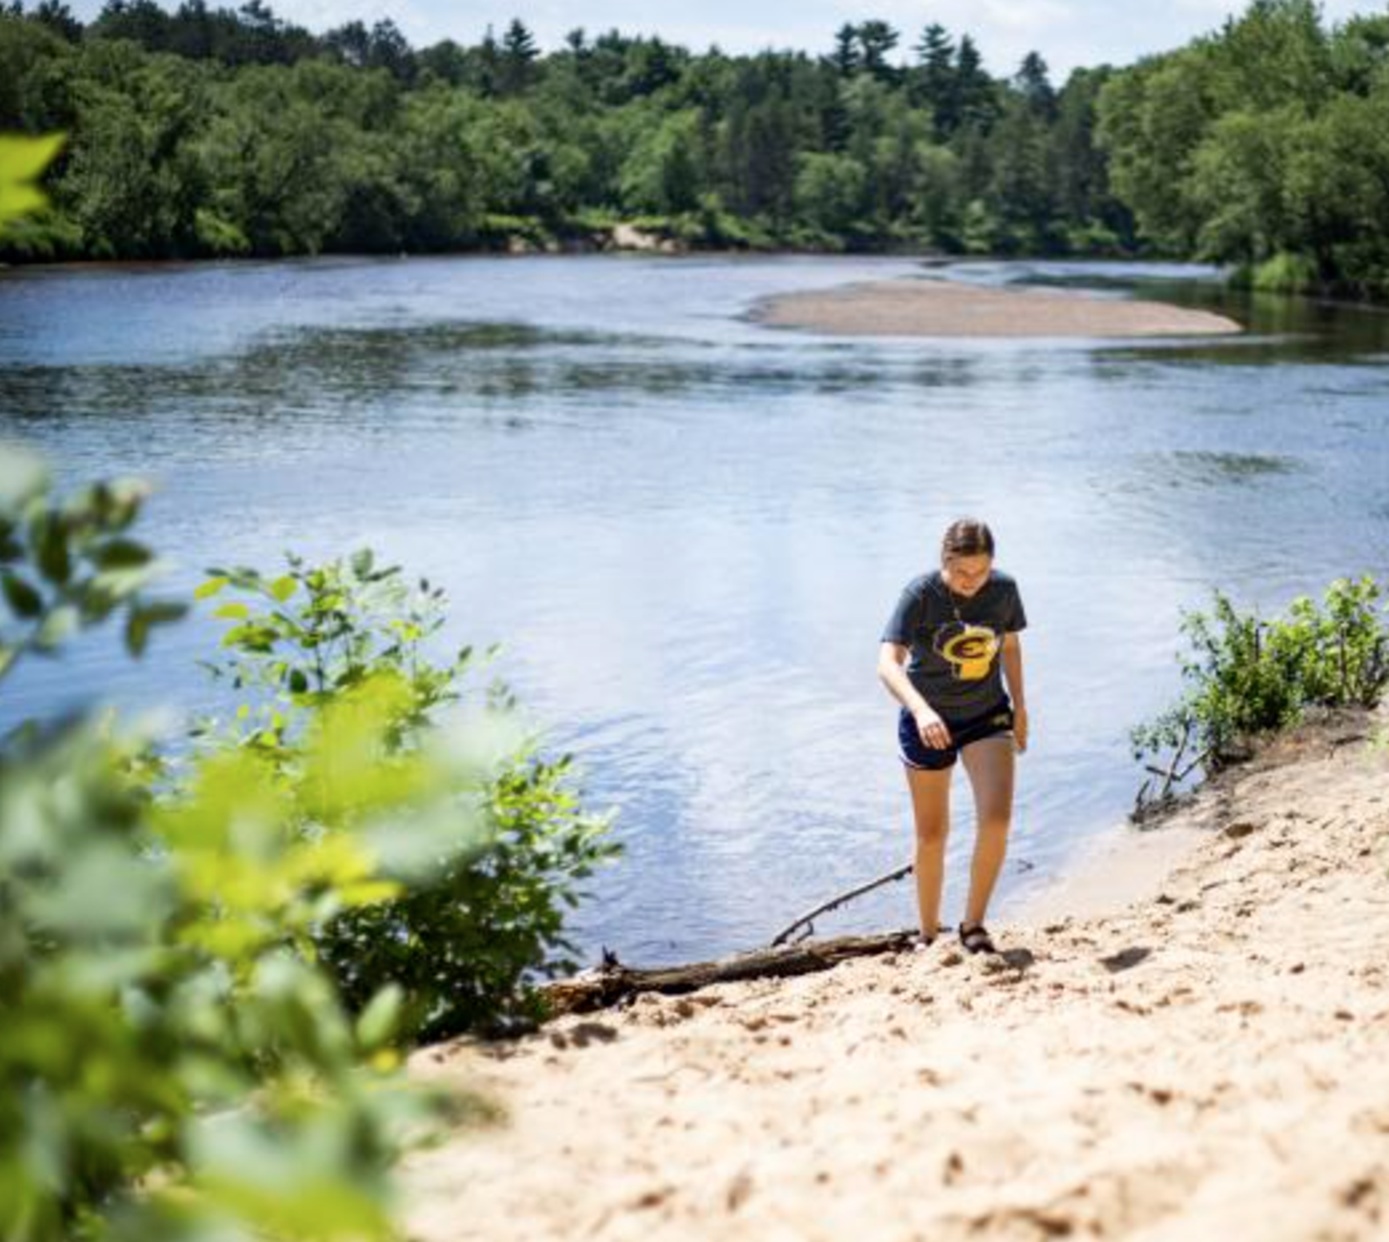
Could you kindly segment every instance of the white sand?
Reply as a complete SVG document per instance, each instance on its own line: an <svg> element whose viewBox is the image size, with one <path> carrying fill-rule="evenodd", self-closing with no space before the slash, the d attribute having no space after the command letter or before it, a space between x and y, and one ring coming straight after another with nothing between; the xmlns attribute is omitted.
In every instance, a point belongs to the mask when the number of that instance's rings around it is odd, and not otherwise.
<svg viewBox="0 0 1389 1242"><path fill-rule="evenodd" d="M1104 916L996 928L1003 958L966 958L943 942L927 953L856 961L816 976L721 986L684 998L644 997L624 1010L558 1020L536 1036L499 1048L461 1042L416 1054L414 1072L484 1090L507 1112L505 1122L464 1132L407 1164L409 1235L424 1242L596 1239L836 1240L1126 1238L1154 1242L1360 1240L1389 1238L1389 747L1367 743L1364 724L1306 731L1211 785L1177 818L1202 838L1143 900Z"/></svg>

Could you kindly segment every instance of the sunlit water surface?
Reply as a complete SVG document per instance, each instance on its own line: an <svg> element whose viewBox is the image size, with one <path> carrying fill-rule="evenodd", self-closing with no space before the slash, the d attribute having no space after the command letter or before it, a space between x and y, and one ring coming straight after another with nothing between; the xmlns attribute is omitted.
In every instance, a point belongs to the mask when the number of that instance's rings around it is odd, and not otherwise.
<svg viewBox="0 0 1389 1242"><path fill-rule="evenodd" d="M1028 607L1026 655L1035 740L1021 764L1016 829L998 912L1066 868L1082 844L1119 829L1138 782L1126 735L1177 691L1178 617L1222 588L1243 604L1273 609L1343 573L1384 572L1389 550L1389 317L1372 312L1223 294L1208 271L1119 265L977 264L949 272L961 280L1073 285L1224 309L1252 328L1245 338L1140 344L839 338L759 327L746 314L761 296L866 279L938 277L911 260L550 257L340 261L0 272L0 413L4 434L41 447L69 480L138 473L158 483L142 532L172 561L168 588L188 592L209 564L277 565L284 549L323 558L367 545L449 589L451 643L504 644L496 663L556 749L576 754L589 806L615 809L625 856L597 879L576 926L586 956L606 944L634 963L695 958L762 943L805 907L908 860L909 808L893 742L894 710L872 674L880 630L902 584L933 563L940 529L959 513L987 517ZM99 639L7 682L3 721L102 699L188 710L208 695L197 661L215 641L216 623L200 617L165 633L139 665ZM911 893L898 884L819 923L823 933L912 923ZM958 781L947 915L958 915L971 840L967 783Z"/></svg>

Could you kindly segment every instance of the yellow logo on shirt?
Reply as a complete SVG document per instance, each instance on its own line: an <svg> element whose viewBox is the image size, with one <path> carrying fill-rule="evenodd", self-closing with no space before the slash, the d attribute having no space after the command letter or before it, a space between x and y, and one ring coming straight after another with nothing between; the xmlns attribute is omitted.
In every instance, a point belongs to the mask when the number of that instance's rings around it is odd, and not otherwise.
<svg viewBox="0 0 1389 1242"><path fill-rule="evenodd" d="M937 649L940 655L952 665L955 677L960 680L980 680L986 678L1000 646L998 634L990 628L964 623L960 628L952 626L938 632Z"/></svg>

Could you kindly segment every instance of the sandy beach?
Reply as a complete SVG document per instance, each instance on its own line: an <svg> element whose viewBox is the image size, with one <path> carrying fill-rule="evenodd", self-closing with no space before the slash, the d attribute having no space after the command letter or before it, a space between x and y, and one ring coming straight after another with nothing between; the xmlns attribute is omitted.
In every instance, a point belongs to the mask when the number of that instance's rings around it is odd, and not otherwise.
<svg viewBox="0 0 1389 1242"><path fill-rule="evenodd" d="M413 1073L484 1091L504 1116L412 1157L406 1168L408 1236L426 1242L575 1239L1042 1239L1059 1238L1369 1240L1389 1235L1389 743L1389 716L1341 717L1283 738L1206 787L1157 831L1187 833L1191 845L1154 853L1144 896L1102 914L1064 913L1064 888L1050 895L1051 917L995 928L1002 956L967 958L944 940L926 952L856 960L817 975L716 986L685 997L641 996L625 1008L558 1019L533 1036L501 1046L461 1041L415 1054Z"/></svg>
<svg viewBox="0 0 1389 1242"><path fill-rule="evenodd" d="M937 279L914 279L860 283L827 291L792 293L760 302L751 315L760 324L843 335L938 337L976 337L1111 338L1233 334L1243 330L1238 323L1221 315L1149 301L1103 297L1079 291L1056 291L1026 288L987 288Z"/></svg>

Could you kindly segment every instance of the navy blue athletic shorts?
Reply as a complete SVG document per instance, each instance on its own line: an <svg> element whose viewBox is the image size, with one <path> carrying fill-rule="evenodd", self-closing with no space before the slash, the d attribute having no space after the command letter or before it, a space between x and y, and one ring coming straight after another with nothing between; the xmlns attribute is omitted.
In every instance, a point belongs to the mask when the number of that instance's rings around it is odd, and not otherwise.
<svg viewBox="0 0 1389 1242"><path fill-rule="evenodd" d="M987 711L966 717L942 716L951 736L951 744L944 748L927 747L922 741L913 716L904 708L900 710L898 729L899 756L904 764L916 769L941 770L953 766L962 747L976 741L1011 733L1013 726L1013 713L1010 701L1005 697Z"/></svg>

